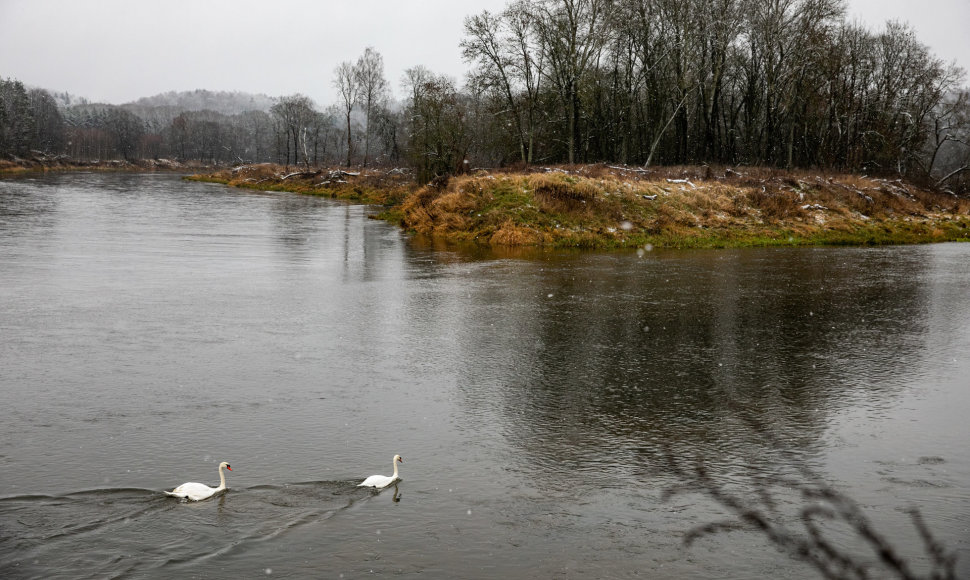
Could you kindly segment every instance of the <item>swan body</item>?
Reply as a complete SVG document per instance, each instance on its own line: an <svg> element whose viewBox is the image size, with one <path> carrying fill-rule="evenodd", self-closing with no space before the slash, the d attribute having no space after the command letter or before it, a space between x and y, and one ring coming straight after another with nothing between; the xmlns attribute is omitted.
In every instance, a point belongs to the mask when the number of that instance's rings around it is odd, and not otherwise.
<svg viewBox="0 0 970 580"><path fill-rule="evenodd" d="M393 473L391 476L379 475L373 475L368 477L357 486L359 487L372 487L380 489L401 480L398 471L398 463L403 463L403 460L400 455L395 455L392 460L393 468Z"/></svg>
<svg viewBox="0 0 970 580"><path fill-rule="evenodd" d="M225 470L233 471L227 462L223 462L219 464L220 486L213 488L201 483L193 482L183 483L171 491L165 491L166 495L197 501L206 499L226 489Z"/></svg>

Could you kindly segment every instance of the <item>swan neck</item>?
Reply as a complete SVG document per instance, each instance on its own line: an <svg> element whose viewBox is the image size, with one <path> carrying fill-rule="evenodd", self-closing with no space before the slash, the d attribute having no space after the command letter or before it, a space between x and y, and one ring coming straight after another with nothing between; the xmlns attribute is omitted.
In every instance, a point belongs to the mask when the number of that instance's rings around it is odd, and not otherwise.
<svg viewBox="0 0 970 580"><path fill-rule="evenodd" d="M217 489L226 489L225 470L220 466L219 470L220 478L220 484L218 488Z"/></svg>
<svg viewBox="0 0 970 580"><path fill-rule="evenodd" d="M393 474L392 478L396 480L399 476L398 471L398 462L395 460L393 463Z"/></svg>

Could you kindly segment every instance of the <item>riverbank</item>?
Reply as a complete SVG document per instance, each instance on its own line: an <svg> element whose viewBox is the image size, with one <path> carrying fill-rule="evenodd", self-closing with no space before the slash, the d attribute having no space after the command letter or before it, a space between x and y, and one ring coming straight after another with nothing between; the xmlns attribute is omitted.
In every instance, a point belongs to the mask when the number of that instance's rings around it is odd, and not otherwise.
<svg viewBox="0 0 970 580"><path fill-rule="evenodd" d="M162 159L148 159L132 161L115 160L79 161L63 155L44 155L39 153L28 158L0 159L0 175L13 175L34 172L59 171L169 171L196 172L206 168L199 164L187 165L174 160Z"/></svg>
<svg viewBox="0 0 970 580"><path fill-rule="evenodd" d="M524 172L482 170L423 186L416 185L405 170L322 170L289 172L267 163L196 175L189 178L261 190L298 192L382 206L374 217L392 222L415 234L447 242L507 246L579 247L600 249L646 247L697 248L759 246L907 244L970 240L970 199L921 189L903 181L851 175L824 175L808 171L787 171L759 168L680 167L649 169L601 165L539 168Z"/></svg>

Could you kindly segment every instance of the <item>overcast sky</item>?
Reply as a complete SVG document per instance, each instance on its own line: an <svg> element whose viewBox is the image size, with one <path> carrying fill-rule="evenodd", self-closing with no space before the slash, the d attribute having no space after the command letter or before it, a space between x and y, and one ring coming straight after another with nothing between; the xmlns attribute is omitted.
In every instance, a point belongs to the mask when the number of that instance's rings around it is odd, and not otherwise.
<svg viewBox="0 0 970 580"><path fill-rule="evenodd" d="M277 0L170 0L152 2L139 0L0 0L0 77L18 79L28 86L69 93L96 101L119 104L163 92L200 89L252 92L276 96L303 93L324 107L337 101L331 83L334 69L343 60L355 61L367 46L372 46L384 56L386 76L398 96L404 69L420 64L460 80L468 67L459 56L463 17L487 9L497 13L507 4L507 0ZM937 56L970 69L970 0L849 0L849 16L875 29L891 18L909 22Z"/></svg>

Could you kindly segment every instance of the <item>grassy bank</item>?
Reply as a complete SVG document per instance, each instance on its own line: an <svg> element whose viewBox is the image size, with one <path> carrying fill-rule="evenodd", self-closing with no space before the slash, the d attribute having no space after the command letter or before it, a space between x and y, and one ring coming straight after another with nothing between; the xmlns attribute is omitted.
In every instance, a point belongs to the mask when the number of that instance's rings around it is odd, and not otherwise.
<svg viewBox="0 0 970 580"><path fill-rule="evenodd" d="M149 159L130 161L121 160L79 161L61 155L53 156L36 155L25 159L20 158L9 160L0 159L0 176L40 172L101 171L137 172L142 171L170 171L183 172L198 171L205 168L199 164L187 165L172 160L160 159Z"/></svg>
<svg viewBox="0 0 970 580"><path fill-rule="evenodd" d="M664 168L655 170L599 165L534 169L528 172L482 171L419 187L403 172L382 170L345 172L337 170L287 171L277 166L262 163L191 178L262 190L299 192L383 206L378 216L413 232L440 241L498 246L524 246L610 248L655 246L676 248L793 245L862 245L970 241L970 199L920 189L900 181L848 175L832 175L753 168Z"/></svg>
<svg viewBox="0 0 970 580"><path fill-rule="evenodd" d="M265 163L220 170L212 173L197 174L187 178L194 181L213 182L262 191L281 191L323 196L366 204L391 207L400 204L406 197L418 189L408 172L397 170L383 170L347 171L340 169L326 169L302 170L282 167L274 164Z"/></svg>

